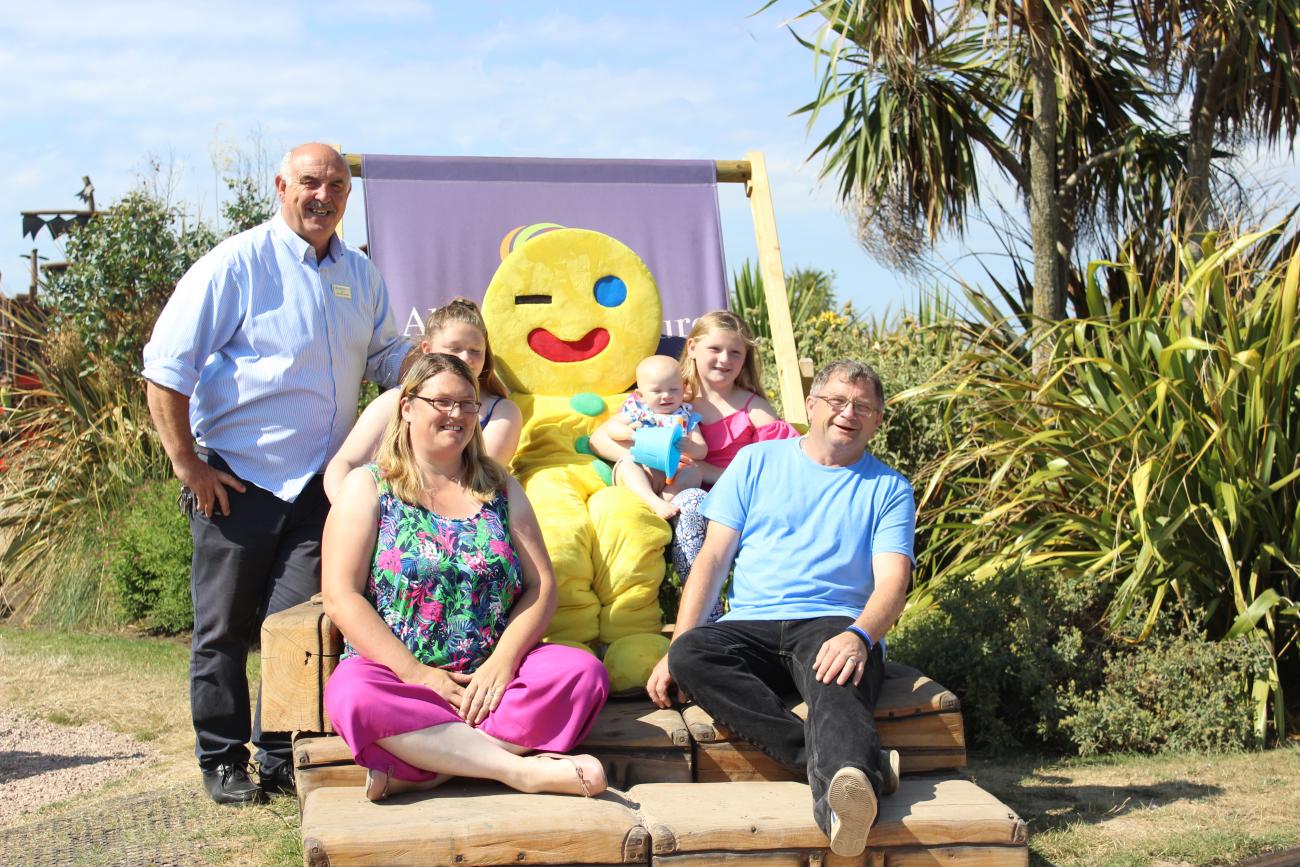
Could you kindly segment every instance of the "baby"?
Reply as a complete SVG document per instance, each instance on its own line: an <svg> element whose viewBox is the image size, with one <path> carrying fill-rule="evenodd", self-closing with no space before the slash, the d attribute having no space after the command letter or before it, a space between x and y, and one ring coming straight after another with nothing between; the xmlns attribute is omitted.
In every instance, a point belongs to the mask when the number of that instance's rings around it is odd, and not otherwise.
<svg viewBox="0 0 1300 867"><path fill-rule="evenodd" d="M656 354L641 361L636 368L637 387L627 399L618 413L605 422L591 437L591 447L601 457L616 462L613 473L614 483L626 486L639 496L660 516L666 520L675 516L679 510L671 501L676 492L701 485L701 475L692 460L704 458L707 446L698 428L699 417L693 412L690 404L683 402L684 386L677 359ZM685 433L677 444L683 458L674 475L667 477L663 471L638 464L629 456L636 432L641 427L668 427L679 424Z"/></svg>

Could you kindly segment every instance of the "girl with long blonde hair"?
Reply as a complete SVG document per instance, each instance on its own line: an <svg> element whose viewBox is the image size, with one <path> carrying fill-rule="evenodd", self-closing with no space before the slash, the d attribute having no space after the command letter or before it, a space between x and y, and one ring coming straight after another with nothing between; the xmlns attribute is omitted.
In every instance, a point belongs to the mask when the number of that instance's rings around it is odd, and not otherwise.
<svg viewBox="0 0 1300 867"><path fill-rule="evenodd" d="M475 375L482 401L478 416L485 453L507 467L518 445L522 426L521 410L509 399L507 390L495 371L495 362L485 324L477 304L467 298L459 297L430 312L424 324L424 337L420 344L420 352L408 355L406 365L412 364L424 353L438 352L452 355L464 361ZM395 417L399 399L398 389L390 389L371 402L362 413L345 441L326 468L324 483L326 495L333 501L343 479L349 471L373 459L389 421Z"/></svg>

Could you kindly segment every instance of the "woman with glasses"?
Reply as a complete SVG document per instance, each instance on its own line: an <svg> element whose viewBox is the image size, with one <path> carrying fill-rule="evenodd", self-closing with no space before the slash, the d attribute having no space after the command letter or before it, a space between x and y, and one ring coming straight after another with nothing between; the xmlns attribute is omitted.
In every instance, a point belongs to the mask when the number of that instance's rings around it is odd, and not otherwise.
<svg viewBox="0 0 1300 867"><path fill-rule="evenodd" d="M352 470L345 478L324 530L322 583L325 611L345 635L344 654L325 689L325 704L333 725L368 772L366 795L374 801L406 790L431 788L454 776L490 778L522 791L597 795L607 781L599 761L590 755L561 755L584 738L608 696L608 679L603 665L584 650L538 643L555 609L555 578L532 508L518 483L485 452L477 416L481 405L474 373L461 359L432 353L419 359L403 379L397 412L385 431L375 463Z"/></svg>

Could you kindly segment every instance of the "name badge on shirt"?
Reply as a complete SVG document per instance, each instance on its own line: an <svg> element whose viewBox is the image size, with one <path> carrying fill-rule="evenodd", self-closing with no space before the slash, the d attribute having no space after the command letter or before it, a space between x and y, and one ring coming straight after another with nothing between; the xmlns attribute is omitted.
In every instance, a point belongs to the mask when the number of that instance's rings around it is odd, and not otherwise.
<svg viewBox="0 0 1300 867"><path fill-rule="evenodd" d="M352 300L352 291L349 285L336 283L332 285L333 294L337 297L349 300Z"/></svg>

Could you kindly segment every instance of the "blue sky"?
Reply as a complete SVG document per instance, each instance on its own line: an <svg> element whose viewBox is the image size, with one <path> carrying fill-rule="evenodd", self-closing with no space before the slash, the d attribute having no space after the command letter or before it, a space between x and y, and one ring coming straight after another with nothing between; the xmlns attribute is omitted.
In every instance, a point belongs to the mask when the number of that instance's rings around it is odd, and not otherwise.
<svg viewBox="0 0 1300 867"><path fill-rule="evenodd" d="M0 131L0 289L9 294L27 291L30 241L21 235L20 210L77 207L82 175L93 178L101 206L136 186L152 160L172 169L172 196L198 218L213 219L221 196L215 168L262 148L273 165L286 146L313 139L335 142L350 152L562 157L741 159L749 148L766 153L785 266L833 270L839 297L877 314L911 305L916 287L867 258L829 183L818 183L818 164L805 161L815 139L791 112L812 97L815 87L811 57L784 28L806 4L787 0L751 18L761 0L666 1L653 4L510 2L457 3L381 0L364 3L227 0L183 3L64 0L47 4L6 2L0 21ZM755 249L748 205L738 185L723 185L720 195L729 268L737 267ZM980 280L980 267L967 253L997 251L989 233L976 231L966 246L948 242L939 257L972 280ZM355 196L344 227L350 241L364 240L362 200ZM986 206L1008 195L996 180L985 189ZM63 258L43 231L38 245L45 256ZM1271 163L1293 179L1295 163L1286 155Z"/></svg>
<svg viewBox="0 0 1300 867"><path fill-rule="evenodd" d="M432 3L404 0L352 3L196 2L61 2L49 4L10 4L0 22L0 215L0 286L8 295L27 291L30 241L22 236L19 210L77 207L82 174L92 177L101 206L133 188L153 158L174 170L174 197L203 219L215 216L218 192L214 167L261 144L274 162L285 147L310 138L334 142L353 152L564 157L740 158L751 148L767 155L785 267L812 266L836 272L839 297L878 313L907 304L915 290L874 263L861 250L829 184L819 184L803 119L789 114L810 98L815 84L810 55L783 29L796 4L748 17L761 3L726 0L628 5L584 2ZM748 204L738 184L719 188L729 268L754 254ZM361 202L354 199L344 227L350 241L364 238ZM38 247L53 259L63 255L42 231Z"/></svg>

